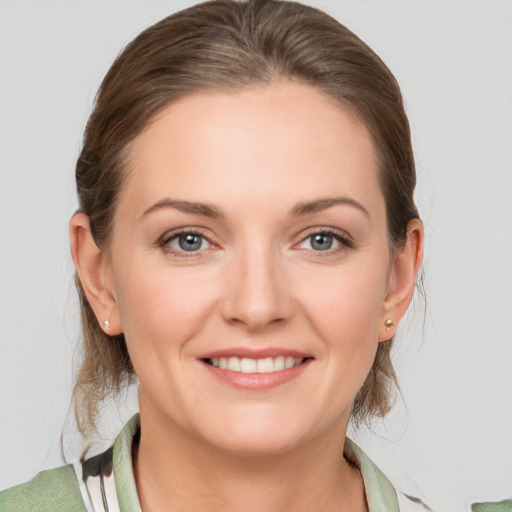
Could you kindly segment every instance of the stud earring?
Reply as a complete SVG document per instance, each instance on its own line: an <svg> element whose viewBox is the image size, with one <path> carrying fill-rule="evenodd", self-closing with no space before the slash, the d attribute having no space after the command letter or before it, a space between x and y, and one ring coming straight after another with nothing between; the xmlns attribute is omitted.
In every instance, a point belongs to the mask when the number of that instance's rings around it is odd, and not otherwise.
<svg viewBox="0 0 512 512"><path fill-rule="evenodd" d="M103 323L105 331L106 329L107 331L110 327L110 323L108 319L105 319Z"/></svg>
<svg viewBox="0 0 512 512"><path fill-rule="evenodd" d="M391 332L391 327L395 325L394 324L393 320L389 319L387 320L386 320L385 324L387 328L388 333L390 330Z"/></svg>

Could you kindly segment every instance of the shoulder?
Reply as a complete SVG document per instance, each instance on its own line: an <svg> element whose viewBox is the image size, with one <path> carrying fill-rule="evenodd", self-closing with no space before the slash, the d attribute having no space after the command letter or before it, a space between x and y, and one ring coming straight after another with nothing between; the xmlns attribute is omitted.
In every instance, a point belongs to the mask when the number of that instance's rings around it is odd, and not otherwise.
<svg viewBox="0 0 512 512"><path fill-rule="evenodd" d="M90 510L128 510L135 512L141 510L136 488L131 455L134 442L137 442L140 423L138 413L127 423L117 438L114 446L100 454L73 464L42 472L27 483L0 492L0 512L86 512Z"/></svg>
<svg viewBox="0 0 512 512"><path fill-rule="evenodd" d="M474 503L471 508L472 512L512 512L512 498L499 502L495 502L491 503L492 502L482 503Z"/></svg>
<svg viewBox="0 0 512 512"><path fill-rule="evenodd" d="M72 466L69 465L41 472L27 483L0 492L0 512L46 512L50 511L55 512L86 512L86 508L82 499L75 473Z"/></svg>

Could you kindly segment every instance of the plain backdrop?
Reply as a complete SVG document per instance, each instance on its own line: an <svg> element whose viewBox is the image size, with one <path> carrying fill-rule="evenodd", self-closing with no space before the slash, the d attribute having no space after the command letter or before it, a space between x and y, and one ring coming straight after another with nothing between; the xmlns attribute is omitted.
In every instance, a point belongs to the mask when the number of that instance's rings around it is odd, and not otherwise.
<svg viewBox="0 0 512 512"><path fill-rule="evenodd" d="M392 414L384 421L352 435L401 489L426 496L436 510L467 510L469 501L499 499L512 495L512 18L511 0L351 0L321 0L309 3L326 10L368 42L392 69L401 84L411 122L419 176L417 199L426 228L426 314L422 300L416 302L406 322L400 326L395 358L402 391ZM78 332L77 304L72 285L73 270L68 248L67 222L76 206L73 176L83 131L100 80L121 48L143 28L192 1L76 0L72 1L0 0L0 489L27 480L43 469L60 465L60 436L64 427L66 452L79 452L82 443L74 434L68 411ZM133 413L135 403L133 391L119 413L107 411L100 442L107 446L123 421Z"/></svg>

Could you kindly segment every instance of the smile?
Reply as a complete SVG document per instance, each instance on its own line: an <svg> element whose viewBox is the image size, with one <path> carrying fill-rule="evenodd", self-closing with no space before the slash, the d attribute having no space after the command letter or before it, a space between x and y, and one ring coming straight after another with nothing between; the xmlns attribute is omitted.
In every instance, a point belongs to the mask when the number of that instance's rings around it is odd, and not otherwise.
<svg viewBox="0 0 512 512"><path fill-rule="evenodd" d="M216 379L225 384L242 390L263 391L272 389L293 381L305 372L314 360L312 355L295 350L279 348L249 349L240 347L220 350L201 355L198 359L202 364L203 368Z"/></svg>
<svg viewBox="0 0 512 512"><path fill-rule="evenodd" d="M278 356L276 357L269 357L258 359L243 357L218 357L206 359L206 362L217 368L244 373L272 373L292 368L301 364L305 358L296 358L289 356Z"/></svg>

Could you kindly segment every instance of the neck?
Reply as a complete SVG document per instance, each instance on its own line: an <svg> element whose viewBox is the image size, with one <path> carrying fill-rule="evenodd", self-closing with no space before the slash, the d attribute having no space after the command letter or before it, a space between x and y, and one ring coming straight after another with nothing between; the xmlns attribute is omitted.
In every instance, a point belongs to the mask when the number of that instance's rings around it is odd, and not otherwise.
<svg viewBox="0 0 512 512"><path fill-rule="evenodd" d="M333 432L282 453L267 455L242 455L229 453L191 435L175 424L160 425L156 422L144 423L144 415L141 409L141 431L140 444L134 452L134 470L140 502L144 511L156 512L160 511L189 512L208 510L212 512L280 512L284 510L303 512L314 510L362 512L367 510L361 473L346 462L342 455L345 430L342 434L337 425Z"/></svg>

